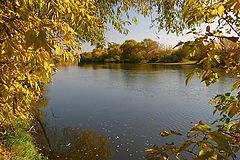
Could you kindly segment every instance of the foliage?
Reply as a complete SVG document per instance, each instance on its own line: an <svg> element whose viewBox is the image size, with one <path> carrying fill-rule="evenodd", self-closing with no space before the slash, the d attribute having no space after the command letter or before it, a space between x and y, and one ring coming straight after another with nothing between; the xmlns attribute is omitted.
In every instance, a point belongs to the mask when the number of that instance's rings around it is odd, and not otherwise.
<svg viewBox="0 0 240 160"><path fill-rule="evenodd" d="M196 57L188 57L186 48L185 46L179 48L174 50L170 47L162 45L157 42L150 39L145 39L141 42L138 42L134 40L127 40L122 44L115 44L111 45L110 44L108 48L100 49L95 49L91 52L87 52L83 53L80 54L81 60L80 58L81 63L148 63L169 62L180 62L184 59L201 60Z"/></svg>
<svg viewBox="0 0 240 160"><path fill-rule="evenodd" d="M216 111L220 112L221 118L217 122L217 130L211 129L203 123L197 123L190 132L193 135L199 135L197 139L191 136L181 147L177 147L170 145L155 148L149 152L148 158L160 158L159 155L166 159L168 151L172 151L177 159L181 151L186 150L192 144L198 146L197 154L193 152L197 159L204 157L204 159L225 159L234 158L236 153L239 148L240 131L239 118L240 58L240 48L239 39L240 31L239 14L240 2L235 0L163 0L151 0L147 1L137 0L120 0L116 1L108 0L38 0L34 1L30 0L6 0L0 2L0 77L0 120L1 130L6 131L7 127L14 128L13 121L17 117L27 122L31 117L32 103L38 100L42 94L44 87L51 79L54 67L54 55L62 55L64 60L71 59L74 51L79 49L79 43L84 42L89 42L95 44L99 47L104 43L104 33L107 28L105 24L109 23L122 33L128 33L124 26L131 23L127 20L122 19L122 11L130 18L128 12L131 7L144 15L152 13L153 25L157 25L159 30L165 29L169 32L181 33L185 29L191 29L190 33L197 35L195 41L182 43L191 46L188 55L193 56L201 54L198 52L202 49L207 56L198 56L204 58L198 63L202 65L202 70L198 69L189 74L187 80L190 80L194 72L208 85L215 82L219 79L219 68L223 69L228 75L237 77L237 81L232 87L231 93L216 96L211 102L215 104ZM125 44L126 49L121 47L123 52L120 58L124 57L130 62L138 62L142 60L142 57L151 57L148 51L136 50L132 48L133 40ZM209 24L214 22L218 24L216 28L207 27L204 33L197 32L195 27L205 22ZM150 42L147 40L137 47L142 48ZM134 55L132 60L127 54ZM133 18L133 22L137 23L137 19ZM95 54L96 57L99 58L99 54ZM119 55L116 55L116 59L119 59ZM104 56L109 56L104 53Z"/></svg>
<svg viewBox="0 0 240 160"><path fill-rule="evenodd" d="M236 78L236 82L232 86L229 93L218 95L209 102L214 105L215 105L214 114L218 113L221 117L213 122L213 127L202 122L201 121L193 125L192 129L188 131L187 140L178 146L171 144L167 144L162 146L158 146L145 150L148 152L147 159L171 159L175 156L175 159L187 158L190 153L189 159L233 159L237 158L236 155L240 148L240 124L239 120L240 112L240 59L240 44L239 40L240 30L239 16L240 10L240 2L233 0L216 0L212 1L208 0L204 0L200 1L196 0L189 0L183 1L173 0L171 6L167 5L166 1L162 1L163 5L159 4L157 6L159 13L155 15L154 23L159 24L160 29L165 28L170 32L172 31L180 33L185 29L191 29L189 33L194 34L196 38L195 41L189 42L180 42L177 46L185 45L189 46L188 53L191 56L197 55L202 58L198 63L201 67L196 69L187 75L186 83L192 78L195 73L207 86L217 81L220 76L220 72L224 71L228 75ZM204 32L197 31L196 26L203 23L208 24ZM173 131L163 131L160 135L165 136L171 135ZM163 16L166 11L167 7L170 7L170 14ZM200 51L206 53L203 57L199 51ZM211 23L217 24L213 28ZM189 153L184 155L183 151Z"/></svg>
<svg viewBox="0 0 240 160"><path fill-rule="evenodd" d="M139 52L140 52L142 47L139 44L139 43L134 40L128 40L126 41L122 44L120 48L121 48L123 52L121 56L121 58L124 62L128 62L137 63L141 61L141 58Z"/></svg>
<svg viewBox="0 0 240 160"><path fill-rule="evenodd" d="M105 24L110 23L121 32L126 32L124 25L130 23L126 20L122 19L121 11L127 12L128 8L135 6L129 1L107 1L83 0L75 1L71 0L67 1L55 0L39 0L35 1L29 0L8 0L0 2L0 31L1 29L0 41L1 45L0 50L0 103L1 107L0 114L0 119L1 125L11 125L11 120L15 117L19 117L27 120L29 117L29 111L32 106L31 103L37 101L41 95L44 87L50 80L56 63L60 61L74 60L73 54L80 49L79 44L86 41L99 46L103 44L104 40L104 32L107 28ZM113 10L114 6L119 10Z"/></svg>
<svg viewBox="0 0 240 160"><path fill-rule="evenodd" d="M130 1L120 0L118 1L106 0L36 0L2 0L0 3L0 81L0 117L1 133L1 138L6 136L6 129L15 127L13 123L17 117L27 123L35 115L33 104L42 96L45 85L50 81L56 66L68 60L74 60L74 56L75 51L80 50L80 46L82 42L89 42L98 46L104 45L104 33L107 28L106 24L111 24L122 33L126 33L127 31L124 26L130 23L127 19L122 19L122 11L127 13L130 7L136 8L136 5ZM146 10L141 12L146 15ZM137 5L142 5L142 2Z"/></svg>

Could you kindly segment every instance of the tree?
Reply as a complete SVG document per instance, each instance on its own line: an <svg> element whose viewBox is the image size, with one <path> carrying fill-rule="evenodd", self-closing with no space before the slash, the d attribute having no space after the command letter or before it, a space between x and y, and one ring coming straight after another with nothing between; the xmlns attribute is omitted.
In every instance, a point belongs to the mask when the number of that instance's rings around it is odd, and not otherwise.
<svg viewBox="0 0 240 160"><path fill-rule="evenodd" d="M127 40L121 45L120 49L121 48L123 52L122 55L121 60L125 62L137 63L141 61L141 57L136 53L139 51L140 51L139 44L137 41L133 40Z"/></svg>
<svg viewBox="0 0 240 160"><path fill-rule="evenodd" d="M167 151L172 151L177 159L182 150L190 152L189 148L196 145L200 148L198 153L191 152L196 155L196 159L217 159L227 159L236 157L235 154L239 148L240 130L239 118L240 82L240 52L239 41L240 29L239 16L240 2L235 0L151 0L147 1L139 0L54 0L6 0L0 2L0 28L1 32L0 37L0 108L0 119L1 129L5 130L7 126L13 127L12 122L16 117L26 121L30 120L31 111L33 108L32 103L38 100L42 94L45 85L51 80L51 76L54 68L53 55L58 54L62 55L64 59L69 59L79 47L79 43L86 42L100 46L104 43L104 33L106 29L106 24L110 23L118 30L122 33L128 33L124 26L130 23L122 18L122 11L129 17L128 12L130 8L137 10L140 14L147 15L152 14L153 20L153 24L157 25L159 30L164 29L170 32L182 33L184 29L191 29L190 33L196 34L197 38L190 45L193 47L189 55L195 55L199 53L195 50L204 44L204 51L208 54L199 63L203 69L197 69L193 72L189 74L187 80L191 79L194 72L208 85L217 81L220 75L218 68L223 69L227 74L236 76L239 79L233 84L231 92L221 95L217 95L211 102L216 104L216 111L220 112L222 118L217 121L219 124L216 130L205 124L201 123L197 123L191 131L190 139L178 147L171 145L153 148L149 152L148 158L155 158L160 155L166 159L168 156ZM215 22L219 22L216 28L206 27L205 33L201 33L196 31L195 27L205 22L209 24ZM231 41L233 45L224 46L225 40ZM171 132L163 132L162 135L168 135ZM138 61L140 59L142 54L136 56ZM203 139L199 136L195 139L195 135L203 135ZM177 132L170 131L174 134L179 134Z"/></svg>
<svg viewBox="0 0 240 160"><path fill-rule="evenodd" d="M187 140L177 147L172 144L167 144L162 146L158 146L145 150L148 152L147 159L170 159L174 157L177 159L181 159L182 152L187 152L195 157L190 159L236 159L236 154L240 148L240 125L239 121L240 113L240 53L240 44L239 40L240 32L239 14L240 10L240 2L235 0L200 0L190 0L182 1L176 0L168 1L164 0L159 2L153 0L152 3L154 2L157 9L156 18L152 21L159 26L159 29L165 29L170 32L182 33L184 29L190 29L190 32L196 36L195 41L191 42L180 42L177 46L185 44L190 46L191 48L188 53L191 56L195 56L199 54L199 49L207 55L198 63L201 67L197 68L192 72L188 74L186 82L190 80L195 73L207 86L217 81L221 75L220 73L223 69L228 75L236 77L236 81L230 89L230 92L224 94L218 95L209 102L214 105L215 103L214 114L219 112L220 118L213 122L214 126L213 128L209 125L205 124L201 121L195 124L192 129L188 131ZM177 131L161 131L161 136L167 136L171 134L177 135L181 135L181 133ZM204 32L197 31L196 27L203 23L208 24ZM226 40L231 41L231 45L226 45ZM218 24L214 27L210 27L212 23Z"/></svg>
<svg viewBox="0 0 240 160"><path fill-rule="evenodd" d="M108 59L105 60L105 62L115 62L119 63L121 59L121 57L122 51L120 47L122 46L119 44L113 44L113 45L109 47L107 53L108 51Z"/></svg>
<svg viewBox="0 0 240 160"><path fill-rule="evenodd" d="M126 40L122 45L113 43L108 45L108 48L99 49L95 49L90 53L82 53L81 56L81 62L79 63L89 63L87 62L96 63L118 63L122 62L129 63L147 63L158 62L162 60L168 61L172 61L177 62L174 59L175 54L172 54L172 49L170 49L160 48L160 44L157 42L150 39L145 39L141 42L138 42L134 40ZM178 59L182 58L180 54Z"/></svg>
<svg viewBox="0 0 240 160"><path fill-rule="evenodd" d="M104 43L104 32L106 28L106 23L110 23L121 32L126 32L124 26L129 22L120 16L122 11L127 12L128 8L133 6L132 2L118 1L107 1L83 0L75 1L71 0L67 1L43 0L32 1L32 0L8 0L0 2L0 27L1 33L0 37L1 49L0 73L1 91L1 98L0 100L2 109L1 112L1 121L4 119L2 115L6 115L5 110L8 114L12 110L15 114L20 110L27 107L32 100L36 100L40 93L41 85L47 83L51 78L53 65L51 56L61 54L66 59L74 53L73 51L80 48L79 43L84 42L89 42L92 44L100 45ZM117 11L112 9L116 7Z"/></svg>
<svg viewBox="0 0 240 160"><path fill-rule="evenodd" d="M144 47L145 52L144 56L143 54L145 60L147 60L151 62L155 60L155 58L156 60L160 51L159 48L159 43L157 43L157 42L150 39L145 39L141 42Z"/></svg>
<svg viewBox="0 0 240 160"><path fill-rule="evenodd" d="M1 133L5 133L7 128L11 128L14 130L13 121L17 118L27 122L34 117L34 107L32 104L38 100L42 96L45 85L50 81L53 73L56 69L54 65L56 61L56 55L61 55L64 60L74 59L73 53L77 50L81 50L80 46L82 42L89 42L101 47L104 43L104 33L107 28L107 24L112 24L116 29L122 33L126 33L125 25L131 23L126 19L121 18L122 12L128 13L129 8L137 6L132 1L118 0L120 1L104 0L15 0L2 0L0 4L0 78L0 117Z"/></svg>

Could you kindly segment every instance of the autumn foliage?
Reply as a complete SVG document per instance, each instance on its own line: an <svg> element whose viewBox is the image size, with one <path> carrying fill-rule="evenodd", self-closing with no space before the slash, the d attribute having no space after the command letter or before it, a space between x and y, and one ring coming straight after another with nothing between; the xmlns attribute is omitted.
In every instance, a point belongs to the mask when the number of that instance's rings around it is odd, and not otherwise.
<svg viewBox="0 0 240 160"><path fill-rule="evenodd" d="M160 30L164 29L168 32L175 32L180 35L186 29L190 30L189 34L194 34L196 38L190 42L182 42L178 45L189 45L188 55L199 55L200 51L206 54L199 63L202 67L195 70L187 75L187 81L191 79L194 73L204 82L209 85L217 81L219 78L221 70L225 71L229 76L233 76L237 79L230 89L229 93L218 95L210 102L215 105L215 114L220 114L220 118L214 122L215 128L201 122L194 124L193 128L189 131L188 138L184 143L179 146L175 146L170 144L163 146L157 146L147 150L148 154L147 159L171 159L172 156L179 160L183 152L187 152L193 155L197 159L234 159L239 149L240 135L239 131L240 127L239 119L240 115L240 79L240 43L239 39L240 33L240 0L151 0L147 1L137 0L59 0L1 0L0 5L0 111L1 140L6 133L6 128L14 129L13 122L16 118L20 119L26 123L35 116L36 113L33 104L42 96L45 85L50 81L55 68L54 55L61 55L64 60L72 59L76 50L80 50L81 43L85 42L89 42L99 47L105 42L104 34L107 28L107 24L112 24L120 33L127 33L126 25L130 23L129 21L130 17L128 13L130 8L145 16L151 15L153 26ZM129 58L123 53L132 52L131 43L127 42L128 50L123 50L122 57ZM199 32L197 27L203 23L207 24L205 31ZM164 131L161 135L166 136L172 134L180 135L174 131ZM119 46L109 50L109 54L115 54L115 50L119 50ZM126 13L127 20L122 18L122 13ZM137 24L137 19L133 17L133 21ZM118 55L114 55L115 59L119 59ZM212 22L216 24L214 27L211 26ZM97 50L95 56L100 55ZM139 49L139 54L144 55Z"/></svg>

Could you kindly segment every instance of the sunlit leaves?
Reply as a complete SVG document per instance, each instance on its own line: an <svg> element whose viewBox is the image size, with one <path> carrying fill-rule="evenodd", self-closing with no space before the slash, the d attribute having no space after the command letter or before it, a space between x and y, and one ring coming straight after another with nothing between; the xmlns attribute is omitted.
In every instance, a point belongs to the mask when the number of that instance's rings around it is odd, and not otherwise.
<svg viewBox="0 0 240 160"><path fill-rule="evenodd" d="M54 60L62 59L54 54L62 56L64 60L74 59L72 55L75 50L79 49L79 43L84 42L89 42L99 47L104 44L104 33L107 28L106 24L111 24L122 33L127 33L126 25L131 24L127 19L122 19L123 11L129 19L128 11L132 7L145 16L152 12L152 19L158 30L165 29L169 32L181 33L185 29L191 29L190 33L194 34L196 38L194 41L183 43L189 46L188 53L190 57L203 54L202 59L198 63L201 67L195 71L199 77L207 86L218 81L221 70L234 77L240 78L240 46L239 42L240 30L239 10L240 6L239 1L234 0L216 1L205 0L201 1L188 0L184 1L178 0L160 0L140 1L124 0L120 1L102 0L47 0L18 0L14 1L0 1L0 28L1 32L0 37L0 102L0 123L11 124L11 119L16 116L25 119L29 117L29 112L32 102L37 101L42 92L45 85L51 80L51 76L54 68ZM195 155L197 159L225 159L234 158L239 148L239 132L240 128L239 117L239 80L236 81L231 88L234 93L216 96L212 101L215 106L216 113L220 113L221 117L218 122L217 131L213 131L209 126L199 122L193 128L189 133L190 139L178 147L171 144L167 144L162 147L153 146L153 149L145 150L150 153L146 158L153 159L159 158L159 154L164 159L169 159L169 150L175 158L179 159L180 152L184 150ZM204 22L209 23L215 22L218 24L215 28L207 26L204 33L198 32L195 28ZM125 44L125 52L131 52L131 46L134 42L132 41ZM199 154L189 149L195 145L199 146ZM162 132L162 136L166 136L170 134L179 134L170 131ZM191 79L194 73L188 75L187 81ZM132 20L137 24L137 19L133 18Z"/></svg>
<svg viewBox="0 0 240 160"><path fill-rule="evenodd" d="M190 134L192 132L198 132L207 133L207 132L211 131L211 127L209 125L205 124L200 121L199 123L194 124L194 127L190 130Z"/></svg>
<svg viewBox="0 0 240 160"><path fill-rule="evenodd" d="M212 1L208 0L200 1L189 0L183 1L173 0L175 10L179 10L180 14L172 19L167 16L163 16L160 14L156 15L156 21L162 30L164 28L170 31L173 30L178 33L185 29L191 29L187 34L192 34L196 37L194 41L186 42L181 42L176 46L184 45L190 47L187 51L189 56L198 55L205 53L204 55L198 63L198 68L187 75L186 83L191 80L194 74L195 74L208 86L216 82L220 79L222 74L226 74L235 79L235 82L229 86L230 93L217 95L217 96L209 102L214 105L214 114L219 114L220 118L214 121L213 123L217 129L213 129L208 125L201 122L195 124L188 134L188 140L194 143L184 150L194 155L195 159L232 159L236 158L236 154L240 146L239 140L240 136L239 132L240 128L239 115L240 117L240 90L239 92L240 84L239 78L240 76L240 46L239 41L240 31L239 14L240 5L239 1L234 0L218 1ZM181 146L171 146L171 149L168 144L160 147L153 147L157 151L149 153L150 160L152 157L156 158L158 154L163 157L162 151L175 151ZM204 23L208 23L204 31L195 30L199 25ZM159 5L161 11L167 8L163 5ZM171 133L169 132L162 132L165 137ZM178 23L178 27L175 26L173 22ZM185 23L180 23L182 19ZM158 149L161 152L157 153ZM211 24L212 22L215 26Z"/></svg>
<svg viewBox="0 0 240 160"><path fill-rule="evenodd" d="M138 42L134 40L127 40L122 44L121 45L112 43L114 44L109 43L109 47L107 48L95 49L90 53L91 52L82 53L81 56L81 63L90 63L88 62L97 63L148 63L161 62L165 61L172 62L178 62L185 58L185 53L182 49L176 50L172 50L170 46L166 46L150 39L144 39L143 41L139 42Z"/></svg>
<svg viewBox="0 0 240 160"><path fill-rule="evenodd" d="M135 17L133 17L133 21L137 26L138 24L138 19Z"/></svg>
<svg viewBox="0 0 240 160"><path fill-rule="evenodd" d="M187 85L189 81L193 78L194 72L193 71L189 73L188 73L186 77L187 77L185 81L186 86Z"/></svg>
<svg viewBox="0 0 240 160"><path fill-rule="evenodd" d="M144 151L148 152L147 159L159 159L163 158L172 159L174 156L176 159L180 159L181 155L184 153L188 153L187 155L192 154L194 155L194 159L198 160L203 159L228 159L228 157L233 157L234 159L235 155L232 151L235 146L229 145L235 142L234 141L231 136L227 135L224 134L224 132L218 131L212 131L211 127L201 122L197 123L196 123L191 131L189 131L188 138L188 139L177 146L173 144L167 144L163 146L155 146L151 149L147 149ZM170 132L164 131L164 136L166 135L170 135ZM222 154L224 155L218 154L224 151L228 154ZM157 156L161 155L160 158ZM186 159L186 155L184 156ZM173 154L168 154L171 153Z"/></svg>
<svg viewBox="0 0 240 160"><path fill-rule="evenodd" d="M225 10L225 7L222 5L220 5L217 9L217 13L218 13L220 17L222 17Z"/></svg>
<svg viewBox="0 0 240 160"><path fill-rule="evenodd" d="M117 1L75 0L17 0L15 1L0 1L0 45L0 103L1 107L0 114L0 124L6 125L10 125L13 117L29 118L29 110L33 108L32 103L35 103L43 93L45 85L50 81L56 65L62 64L66 61L76 61L77 56L73 55L80 49L81 42L88 42L100 46L104 44L104 35L108 23L113 24L118 31L125 31L124 27L128 22L119 14L124 11L127 12L131 6L135 8L141 4L136 4L131 1ZM114 7L119 7L119 12L115 12ZM134 18L133 21L138 22Z"/></svg>
<svg viewBox="0 0 240 160"><path fill-rule="evenodd" d="M231 91L232 91L236 90L240 88L240 79L238 79L233 85Z"/></svg>

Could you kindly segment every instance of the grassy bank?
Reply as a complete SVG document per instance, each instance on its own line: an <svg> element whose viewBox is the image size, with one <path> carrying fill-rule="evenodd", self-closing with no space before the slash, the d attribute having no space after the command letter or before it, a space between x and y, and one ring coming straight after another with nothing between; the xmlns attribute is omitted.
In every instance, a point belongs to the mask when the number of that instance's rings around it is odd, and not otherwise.
<svg viewBox="0 0 240 160"><path fill-rule="evenodd" d="M0 160L46 160L47 158L43 156L43 155L39 153L39 149L36 147L34 139L32 135L31 134L31 129L33 128L30 124L26 124L22 121L16 119L12 124L6 131L5 135L2 137L2 141L0 145Z"/></svg>
<svg viewBox="0 0 240 160"><path fill-rule="evenodd" d="M149 64L154 64L167 65L193 65L197 64L197 61L185 61L183 62L169 63L151 63Z"/></svg>

